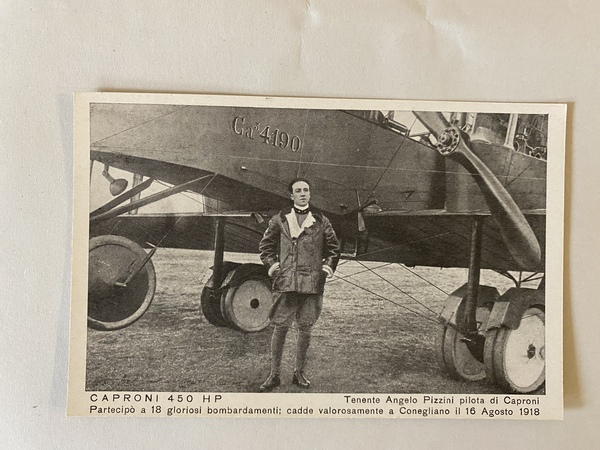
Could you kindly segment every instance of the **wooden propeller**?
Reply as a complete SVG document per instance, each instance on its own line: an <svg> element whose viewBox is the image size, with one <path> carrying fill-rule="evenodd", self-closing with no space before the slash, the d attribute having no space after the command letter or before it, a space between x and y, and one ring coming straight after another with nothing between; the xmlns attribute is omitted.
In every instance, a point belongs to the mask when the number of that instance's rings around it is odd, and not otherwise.
<svg viewBox="0 0 600 450"><path fill-rule="evenodd" d="M438 142L436 148L442 155L455 161L469 171L478 185L484 197L492 216L496 221L503 239L515 261L525 270L533 270L539 266L541 259L541 251L539 243L531 227L511 196L487 165L471 150L469 142L463 138L462 131L452 126L440 112L413 112L423 124L436 138Z"/></svg>

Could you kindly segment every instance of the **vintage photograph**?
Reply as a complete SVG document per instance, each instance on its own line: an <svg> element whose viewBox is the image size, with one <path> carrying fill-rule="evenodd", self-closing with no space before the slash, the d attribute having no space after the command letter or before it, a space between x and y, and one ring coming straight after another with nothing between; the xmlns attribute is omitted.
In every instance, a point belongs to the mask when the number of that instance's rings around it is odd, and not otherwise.
<svg viewBox="0 0 600 450"><path fill-rule="evenodd" d="M69 414L87 415L131 415L312 416L337 415L399 417L559 418L562 414L562 256L565 105L506 104L98 93L76 96L74 257L69 394ZM251 412L254 405L266 411Z"/></svg>

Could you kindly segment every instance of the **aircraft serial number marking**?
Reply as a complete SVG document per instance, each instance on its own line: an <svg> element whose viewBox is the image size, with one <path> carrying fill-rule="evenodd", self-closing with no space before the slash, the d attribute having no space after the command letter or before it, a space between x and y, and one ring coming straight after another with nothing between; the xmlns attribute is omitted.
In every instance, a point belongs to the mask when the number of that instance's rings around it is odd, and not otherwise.
<svg viewBox="0 0 600 450"><path fill-rule="evenodd" d="M271 126L267 125L261 128L261 123L256 123L252 126L245 125L245 118L238 116L233 119L232 128L235 134L254 140L255 136L263 140L263 144L271 145L279 148L284 149L289 147L293 152L297 152L301 147L302 143L300 137L295 135L292 136L288 133L277 129L271 130Z"/></svg>

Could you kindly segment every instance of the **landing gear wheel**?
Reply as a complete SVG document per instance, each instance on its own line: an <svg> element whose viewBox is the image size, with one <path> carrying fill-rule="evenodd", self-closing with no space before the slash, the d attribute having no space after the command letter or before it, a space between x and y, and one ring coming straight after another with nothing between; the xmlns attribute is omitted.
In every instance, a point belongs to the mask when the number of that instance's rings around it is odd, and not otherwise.
<svg viewBox="0 0 600 450"><path fill-rule="evenodd" d="M222 315L232 328L245 332L257 332L266 328L270 323L269 315L273 300L269 279L264 272L264 267L250 264L245 264L231 271L226 280L230 286L222 296L221 309Z"/></svg>
<svg viewBox="0 0 600 450"><path fill-rule="evenodd" d="M88 278L88 326L96 330L109 331L120 329L129 326L141 317L148 309L154 296L156 285L156 276L152 261L148 260L135 276L125 285L119 287L118 283L123 283L131 273L135 272L146 257L146 253L140 245L126 238L119 236L101 236L90 239Z"/></svg>
<svg viewBox="0 0 600 450"><path fill-rule="evenodd" d="M497 382L494 370L493 359L494 361L493 355L498 333L498 329L494 329L487 332L486 335L484 347L484 363L486 375L486 381L491 384L496 384Z"/></svg>
<svg viewBox="0 0 600 450"><path fill-rule="evenodd" d="M485 341L490 340L489 346L486 341L484 358L488 372L493 372L496 382L515 393L531 393L540 388L545 383L545 315L541 307L534 306L527 309L523 314L518 329L503 327L489 331Z"/></svg>
<svg viewBox="0 0 600 450"><path fill-rule="evenodd" d="M464 341L464 336L454 327L446 324L439 332L436 340L437 352L437 359L441 369L446 371L454 378L459 380L476 381L484 379L486 375L484 366L471 352Z"/></svg>
<svg viewBox="0 0 600 450"><path fill-rule="evenodd" d="M208 322L214 326L223 327L229 326L228 322L223 315L221 311L221 302L223 292L220 286L214 286L214 276L211 275L203 288L200 299L202 313ZM224 273L228 273L240 265L239 263L224 261L222 269Z"/></svg>
<svg viewBox="0 0 600 450"><path fill-rule="evenodd" d="M221 312L220 301L221 295L220 291L215 292L212 287L213 281L213 277L211 276L206 284L203 288L200 299L202 312L207 321L213 325L220 327L224 327L228 326L227 322Z"/></svg>

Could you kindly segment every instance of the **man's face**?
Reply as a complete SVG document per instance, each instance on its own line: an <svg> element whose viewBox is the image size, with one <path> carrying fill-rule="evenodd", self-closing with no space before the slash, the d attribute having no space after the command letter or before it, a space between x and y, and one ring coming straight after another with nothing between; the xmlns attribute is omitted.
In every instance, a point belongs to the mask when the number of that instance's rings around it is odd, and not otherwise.
<svg viewBox="0 0 600 450"><path fill-rule="evenodd" d="M294 183L292 187L292 192L290 196L296 206L303 207L309 204L310 196L310 189L308 183L301 181L297 181L299 182Z"/></svg>

